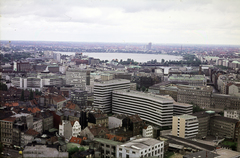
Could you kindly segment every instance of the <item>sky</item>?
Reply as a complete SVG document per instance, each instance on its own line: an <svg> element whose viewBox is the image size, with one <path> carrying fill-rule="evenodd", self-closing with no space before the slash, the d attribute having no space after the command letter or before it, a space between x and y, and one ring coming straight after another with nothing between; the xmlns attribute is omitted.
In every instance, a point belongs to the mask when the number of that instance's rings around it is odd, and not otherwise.
<svg viewBox="0 0 240 158"><path fill-rule="evenodd" d="M103 42L126 43L146 43L150 42L154 43L198 44L217 44L240 45L240 0L0 0L0 40L17 40L40 41L64 41L87 42Z"/></svg>

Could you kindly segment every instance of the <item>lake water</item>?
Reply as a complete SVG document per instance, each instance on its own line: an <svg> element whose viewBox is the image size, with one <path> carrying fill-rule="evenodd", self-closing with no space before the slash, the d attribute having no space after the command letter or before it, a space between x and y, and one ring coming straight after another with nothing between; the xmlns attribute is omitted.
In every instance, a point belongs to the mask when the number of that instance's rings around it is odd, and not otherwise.
<svg viewBox="0 0 240 158"><path fill-rule="evenodd" d="M83 55L86 55L90 57L97 58L101 60L109 60L116 59L121 60L121 59L125 61L126 60L129 58L135 60L133 61L141 62L145 62L149 61L157 59L156 60L160 63L163 58L165 61L172 60L180 60L183 58L180 56L169 55L161 54L146 54L128 53L99 53L93 52L95 53L89 53L83 52ZM66 55L75 55L75 52L56 52Z"/></svg>

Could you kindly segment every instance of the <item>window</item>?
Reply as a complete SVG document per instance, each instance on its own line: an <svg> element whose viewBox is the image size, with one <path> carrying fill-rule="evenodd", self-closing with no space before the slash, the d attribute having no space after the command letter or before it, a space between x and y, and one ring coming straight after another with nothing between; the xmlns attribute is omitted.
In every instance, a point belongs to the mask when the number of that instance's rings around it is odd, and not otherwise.
<svg viewBox="0 0 240 158"><path fill-rule="evenodd" d="M136 152L134 151L132 151L132 154L136 154Z"/></svg>

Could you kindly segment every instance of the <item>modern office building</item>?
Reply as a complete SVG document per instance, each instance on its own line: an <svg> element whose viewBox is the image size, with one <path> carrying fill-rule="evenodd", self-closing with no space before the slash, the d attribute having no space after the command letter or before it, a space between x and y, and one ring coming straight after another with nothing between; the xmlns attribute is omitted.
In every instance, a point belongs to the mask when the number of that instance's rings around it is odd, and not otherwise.
<svg viewBox="0 0 240 158"><path fill-rule="evenodd" d="M95 82L94 85L94 102L93 102L95 107L99 107L98 108L106 113L110 113L112 110L112 91L117 90L129 90L130 88L130 82L129 80L119 79L117 80L113 80L101 82Z"/></svg>
<svg viewBox="0 0 240 158"><path fill-rule="evenodd" d="M198 133L198 120L196 116L195 116L184 114L185 115L173 116L172 121L172 135L179 137L185 138L187 139L196 137Z"/></svg>
<svg viewBox="0 0 240 158"><path fill-rule="evenodd" d="M172 122L173 110L173 100L167 98L163 96L154 95L149 93L145 93L136 91L132 91L121 90L117 91L113 91L112 100L112 112L116 114L124 114L133 115L138 114L142 120L149 122L158 126L164 127L165 126L171 126Z"/></svg>
<svg viewBox="0 0 240 158"><path fill-rule="evenodd" d="M191 115L193 112L193 105L184 103L174 102L173 105L173 116L185 114L187 114Z"/></svg>
<svg viewBox="0 0 240 158"><path fill-rule="evenodd" d="M164 141L157 140L152 138L139 138L141 139L136 139L125 143L121 145L117 145L117 155L116 157L122 158L141 157L155 157L164 158Z"/></svg>

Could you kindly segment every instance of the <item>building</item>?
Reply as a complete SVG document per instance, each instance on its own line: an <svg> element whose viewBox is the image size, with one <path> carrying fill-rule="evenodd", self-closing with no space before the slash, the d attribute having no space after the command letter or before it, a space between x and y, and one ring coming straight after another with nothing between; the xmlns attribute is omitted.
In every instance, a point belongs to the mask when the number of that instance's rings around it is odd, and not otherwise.
<svg viewBox="0 0 240 158"><path fill-rule="evenodd" d="M153 127L150 125L147 125L143 126L143 128L142 133L143 137L153 137Z"/></svg>
<svg viewBox="0 0 240 158"><path fill-rule="evenodd" d="M174 75L169 76L168 81L175 82L185 82L183 83L187 82L189 85L194 86L206 86L207 82L207 80L204 75L196 75L180 74L182 75L176 74L172 74Z"/></svg>
<svg viewBox="0 0 240 158"><path fill-rule="evenodd" d="M87 106L87 91L73 90L71 90L70 93L70 97L73 103L77 104L79 108L83 108Z"/></svg>
<svg viewBox="0 0 240 158"><path fill-rule="evenodd" d="M179 85L178 87L177 102L184 103L193 104L197 105L201 107L208 108L210 108L211 104L211 97L213 89L212 87L208 86L203 86L199 87L195 86L181 85L181 86Z"/></svg>
<svg viewBox="0 0 240 158"><path fill-rule="evenodd" d="M30 71L31 67L30 63L28 62L18 62L17 65L17 71Z"/></svg>
<svg viewBox="0 0 240 158"><path fill-rule="evenodd" d="M53 53L53 59L57 61L57 62L61 62L61 54L59 53Z"/></svg>
<svg viewBox="0 0 240 158"><path fill-rule="evenodd" d="M240 84L231 84L229 87L228 94L231 95L237 96L240 97Z"/></svg>
<svg viewBox="0 0 240 158"><path fill-rule="evenodd" d="M74 89L81 90L81 91L85 91L87 82L87 71L82 69L72 68L68 68L66 72L66 84L69 85L73 85L74 87Z"/></svg>
<svg viewBox="0 0 240 158"><path fill-rule="evenodd" d="M210 151L198 151L200 152L191 153L187 155L184 155L183 158L201 158L199 157L204 158L219 158L222 156L220 155L219 155Z"/></svg>
<svg viewBox="0 0 240 158"><path fill-rule="evenodd" d="M207 113L208 112L197 112L192 115L195 116L196 116L198 120L198 131L197 138L202 139L202 138L206 138L207 135L210 135L210 122L211 114ZM214 113L212 114L213 116L214 114Z"/></svg>
<svg viewBox="0 0 240 158"><path fill-rule="evenodd" d="M235 119L239 120L240 118L240 110L224 110L224 117Z"/></svg>
<svg viewBox="0 0 240 158"><path fill-rule="evenodd" d="M173 108L173 100L165 97L152 94L135 91L128 91L120 90L118 91L113 91L112 98L112 112L115 114L124 114L133 115L138 114L143 121L146 121L158 126L164 127L165 126L171 126L172 124Z"/></svg>
<svg viewBox="0 0 240 158"><path fill-rule="evenodd" d="M81 126L78 121L73 121L71 122L72 126L72 136L75 137L76 137L80 134L81 130Z"/></svg>
<svg viewBox="0 0 240 158"><path fill-rule="evenodd" d="M101 152L101 157L105 158L110 157L117 157L117 151L116 153L117 146L122 144L122 143L117 141L101 138L94 138L93 141L98 143L98 147Z"/></svg>
<svg viewBox="0 0 240 158"><path fill-rule="evenodd" d="M108 127L108 118L107 114L92 113L88 113L88 126L91 125L101 124L105 127Z"/></svg>
<svg viewBox="0 0 240 158"><path fill-rule="evenodd" d="M59 134L60 136L64 136L66 140L67 138L69 141L72 136L72 126L70 121L66 120L62 120L62 123L59 124Z"/></svg>
<svg viewBox="0 0 240 158"><path fill-rule="evenodd" d="M33 146L26 146L23 151L23 157L64 157L64 158L68 157L68 152L61 152L56 149L57 148L52 148L48 147L45 145L37 145Z"/></svg>
<svg viewBox="0 0 240 158"><path fill-rule="evenodd" d="M198 120L196 116L188 115L186 114L182 114L184 115L174 116L173 115L172 124L172 135L179 137L186 138L186 139L191 138L195 138L197 136L198 132Z"/></svg>
<svg viewBox="0 0 240 158"><path fill-rule="evenodd" d="M95 107L99 107L98 108L106 113L111 113L112 111L112 91L117 90L124 90L122 89L129 90L130 88L130 81L128 80L118 79L120 80L113 80L102 82L95 82L94 85L94 101L93 103Z"/></svg>
<svg viewBox="0 0 240 158"><path fill-rule="evenodd" d="M187 114L191 115L193 112L193 105L184 103L174 102L173 103L173 116L185 114Z"/></svg>
<svg viewBox="0 0 240 158"><path fill-rule="evenodd" d="M239 134L235 132L236 128L236 126L239 120L228 118L221 116L215 116L211 118L210 123L211 126L210 127L211 135L220 137L220 138L237 139L236 135Z"/></svg>
<svg viewBox="0 0 240 158"><path fill-rule="evenodd" d="M134 136L141 135L142 133L142 128L143 122L141 118L140 119L139 115L130 115L132 116L128 116L123 119L122 123L122 127L123 127L125 131L131 131L131 134L132 138Z"/></svg>
<svg viewBox="0 0 240 158"><path fill-rule="evenodd" d="M80 136L86 137L90 140L93 140L95 138L104 138L106 134L110 133L109 132L107 128L99 124L97 125L91 125L87 127L81 131Z"/></svg>
<svg viewBox="0 0 240 158"><path fill-rule="evenodd" d="M2 142L4 146L8 146L12 145L13 139L13 127L14 121L17 119L14 117L9 117L7 118L6 118L2 120L0 120L1 124L1 142Z"/></svg>
<svg viewBox="0 0 240 158"><path fill-rule="evenodd" d="M127 117L127 115L121 114L116 114L112 116L109 116L108 119L108 128L110 129L122 127L122 120Z"/></svg>
<svg viewBox="0 0 240 158"><path fill-rule="evenodd" d="M140 138L142 139L138 139L127 142L121 145L117 145L117 156L115 156L121 158L140 157L155 157L164 158L164 142L151 138Z"/></svg>

